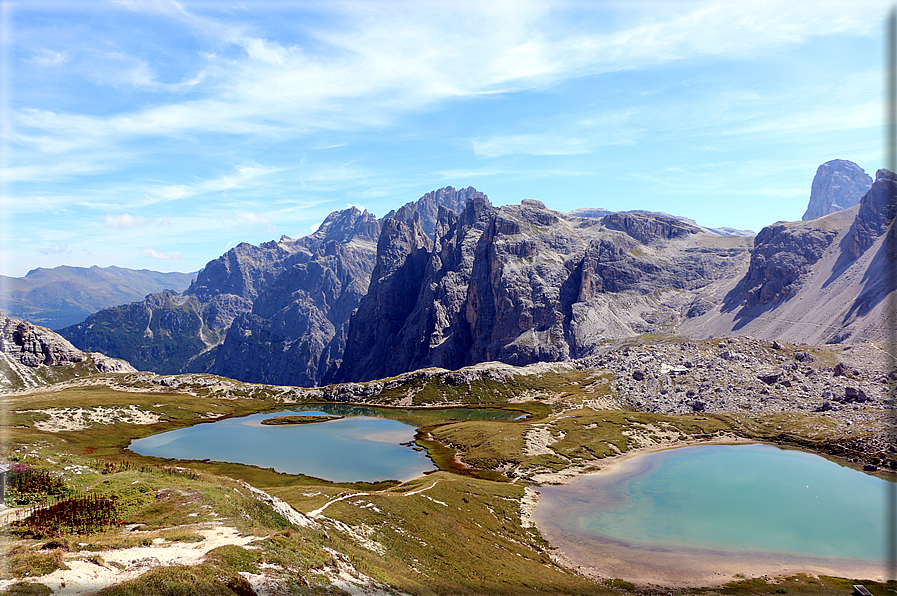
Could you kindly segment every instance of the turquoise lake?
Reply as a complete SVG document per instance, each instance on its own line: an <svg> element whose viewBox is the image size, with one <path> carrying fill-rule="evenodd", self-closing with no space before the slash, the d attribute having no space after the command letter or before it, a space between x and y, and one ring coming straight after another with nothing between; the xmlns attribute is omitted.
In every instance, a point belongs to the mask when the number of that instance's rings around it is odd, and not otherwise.
<svg viewBox="0 0 897 596"><path fill-rule="evenodd" d="M581 477L566 485L541 487L537 517L550 521L552 533L583 547L591 540L625 544L639 548L702 549L730 552L756 552L881 562L885 557L885 533L883 523L888 482L805 452L756 444L699 446L645 454L623 464L620 469Z"/></svg>
<svg viewBox="0 0 897 596"><path fill-rule="evenodd" d="M408 444L414 440L417 426L440 421L475 419L513 419L520 416L520 412L481 408L455 408L448 410L419 410L381 409L338 404L292 406L290 411L259 414L200 424L134 440L128 448L141 455L177 459L208 460L272 468L278 472L306 475L337 482L397 480L405 481L437 469L423 451ZM262 425L261 421L270 418L297 414L346 416L337 420L301 425Z"/></svg>

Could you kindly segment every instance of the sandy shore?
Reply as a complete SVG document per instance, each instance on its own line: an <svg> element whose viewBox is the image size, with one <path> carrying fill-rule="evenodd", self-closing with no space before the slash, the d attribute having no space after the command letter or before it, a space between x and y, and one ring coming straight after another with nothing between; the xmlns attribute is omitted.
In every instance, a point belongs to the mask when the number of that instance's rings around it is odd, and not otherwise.
<svg viewBox="0 0 897 596"><path fill-rule="evenodd" d="M526 526L535 525L554 548L551 555L557 563L594 579L621 579L640 585L654 585L674 587L710 587L745 578L767 577L771 579L801 573L813 575L829 575L854 579L886 581L887 563L788 555L778 553L659 547L626 543L593 537L573 536L555 525L539 505L540 495L537 489L527 487L521 506L522 523ZM636 459L643 454L690 446L720 444L747 444L756 442L734 437L726 437L713 441L675 441L654 446L637 448L617 456L605 458L584 474L622 474L637 464ZM543 484L565 484L584 475L583 469L569 469L556 473L537 475L534 479Z"/></svg>
<svg viewBox="0 0 897 596"><path fill-rule="evenodd" d="M886 563L875 564L856 560L792 556L773 553L712 551L703 549L672 549L631 545L594 538L580 543L537 517L535 522L545 538L559 549L551 555L560 564L588 577L599 579L618 578L640 585L656 585L672 587L711 587L745 578L765 577L769 579L803 573L810 575L827 575L862 580L886 581Z"/></svg>

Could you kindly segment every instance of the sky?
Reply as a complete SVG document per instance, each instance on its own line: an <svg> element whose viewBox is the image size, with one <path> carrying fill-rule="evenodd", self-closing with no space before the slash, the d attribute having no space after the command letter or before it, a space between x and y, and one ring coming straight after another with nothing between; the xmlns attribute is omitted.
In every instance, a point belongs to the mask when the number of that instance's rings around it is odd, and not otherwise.
<svg viewBox="0 0 897 596"><path fill-rule="evenodd" d="M879 0L623 1L346 1L0 0L0 275L22 276L36 267L109 265L163 271L195 271L240 242L256 243L309 234L330 213L355 205L379 216L436 188L474 186L499 206L534 198L561 212L583 207L661 211L688 217L705 226L758 230L779 220L800 220L817 166L834 158L853 160L872 175L882 166L882 39L889 2Z"/></svg>

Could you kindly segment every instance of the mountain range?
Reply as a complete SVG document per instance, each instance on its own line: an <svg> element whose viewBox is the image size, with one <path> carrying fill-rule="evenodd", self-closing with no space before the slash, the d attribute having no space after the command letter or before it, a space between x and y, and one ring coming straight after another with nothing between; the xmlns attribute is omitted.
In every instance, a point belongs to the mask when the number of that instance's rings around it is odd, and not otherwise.
<svg viewBox="0 0 897 596"><path fill-rule="evenodd" d="M154 293L137 302L100 311L59 332L80 349L126 359L138 368L163 373L210 372L244 381L304 386L380 378L426 367L455 368L491 360L517 365L580 358L598 353L607 342L648 332L695 337L742 335L816 343L884 340L885 267L893 258L883 244L894 215L888 211L888 195L894 192L895 175L882 169L856 205L803 222L776 222L753 237L741 230L704 228L685 218L645 211L611 212L595 208L559 213L534 200L497 208L478 190L442 188L379 219L355 207L331 214L312 235L257 245L241 244L206 265L186 291ZM844 176L842 160L821 165L811 191L810 205L842 206L831 199L833 187L845 189L847 177L862 187L862 175Z"/></svg>
<svg viewBox="0 0 897 596"><path fill-rule="evenodd" d="M141 299L148 294L169 289L179 292L187 288L196 273L164 273L147 270L134 270L112 266L103 268L95 266L89 268L65 266L50 268L38 268L30 271L23 277L0 276L0 307L11 316L24 318L36 324L53 329L63 328L82 321L89 315L103 309Z"/></svg>

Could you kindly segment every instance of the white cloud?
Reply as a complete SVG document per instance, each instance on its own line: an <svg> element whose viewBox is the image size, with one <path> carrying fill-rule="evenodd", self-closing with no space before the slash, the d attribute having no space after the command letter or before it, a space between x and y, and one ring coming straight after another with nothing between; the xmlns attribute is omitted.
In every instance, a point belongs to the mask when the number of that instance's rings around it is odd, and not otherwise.
<svg viewBox="0 0 897 596"><path fill-rule="evenodd" d="M188 184L172 185L160 187L149 191L147 195L148 202L170 201L212 192L221 192L236 188L245 187L258 178L283 171L282 168L242 165L234 168L237 173Z"/></svg>
<svg viewBox="0 0 897 596"><path fill-rule="evenodd" d="M40 68L49 68L61 65L69 62L70 58L66 52L59 52L46 49L42 49L35 53L28 61L32 64Z"/></svg>
<svg viewBox="0 0 897 596"><path fill-rule="evenodd" d="M43 249L38 249L38 252L45 255L60 255L64 254L66 255L71 254L72 250L68 245L58 245Z"/></svg>
<svg viewBox="0 0 897 596"><path fill-rule="evenodd" d="M150 248L143 248L142 251L144 254L152 258L162 260L179 260L182 258L181 253L177 252L166 252L158 251L154 249Z"/></svg>
<svg viewBox="0 0 897 596"><path fill-rule="evenodd" d="M272 228L274 227L271 219L253 212L249 212L233 211L237 218L237 219L243 222L251 224L263 225Z"/></svg>
<svg viewBox="0 0 897 596"><path fill-rule="evenodd" d="M592 150L594 143L591 139L579 137L570 137L549 133L547 134L522 134L498 136L487 139L476 139L472 141L474 152L479 155L486 157L497 157L509 154L551 155L568 155L588 153Z"/></svg>
<svg viewBox="0 0 897 596"><path fill-rule="evenodd" d="M748 56L784 45L802 43L811 37L834 34L875 35L887 5L879 0L855 3L845 12L842 2L767 1L670 3L674 8L655 3L618 8L622 29L608 32L589 31L591 4L521 2L333 3L329 17L342 25L308 32L314 42L302 47L264 38L247 27L192 14L176 2L119 2L128 9L163 15L176 20L214 41L221 49L240 47L246 54L234 57L233 52L208 52L192 75L164 90L175 92L187 86L198 92L188 100L176 94L169 103L103 117L23 109L17 115L19 123L33 132L18 137L18 142L46 151L62 151L124 139L209 132L290 137L318 129L345 129L389 124L397 115L461 97L536 89L561 79L657 65L684 59L717 55ZM131 57L120 81L131 86L163 90L149 65Z"/></svg>
<svg viewBox="0 0 897 596"><path fill-rule="evenodd" d="M109 168L108 164L103 165L86 160L79 161L67 161L59 163L0 168L0 175L6 182L14 182L34 180L44 181L82 174L94 173Z"/></svg>
<svg viewBox="0 0 897 596"><path fill-rule="evenodd" d="M154 222L153 218L149 218L142 216L136 216L128 214L114 215L109 215L105 215L103 220L106 227L126 229L145 226Z"/></svg>

